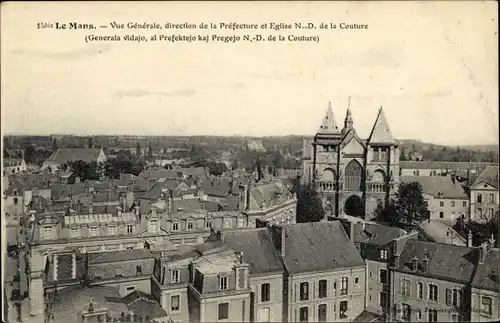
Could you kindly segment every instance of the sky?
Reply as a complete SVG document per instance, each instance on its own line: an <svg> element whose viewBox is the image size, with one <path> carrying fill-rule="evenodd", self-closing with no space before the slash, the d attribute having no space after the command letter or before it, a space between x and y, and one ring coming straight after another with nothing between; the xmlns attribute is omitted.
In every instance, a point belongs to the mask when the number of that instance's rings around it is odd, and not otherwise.
<svg viewBox="0 0 500 323"><path fill-rule="evenodd" d="M315 135L330 101L338 124L342 126L349 99L355 127L360 137L368 138L379 108L383 107L394 137L398 139L415 139L438 144L457 145L498 144L498 81L497 2L454 2L291 3L281 2L231 3L172 2L164 3L41 3L1 3L1 96L3 133L42 135L56 134L97 135L232 135L258 136L279 135ZM258 31L265 35L319 35L320 42L210 43L178 43L158 42L136 43L85 43L85 35L168 34L210 34L242 36L245 32L213 30L114 31L110 29L76 30L36 29L36 23L41 21L66 23L72 21L106 26L113 22L199 23L203 22L278 23L312 22L368 24L368 30L312 30Z"/></svg>

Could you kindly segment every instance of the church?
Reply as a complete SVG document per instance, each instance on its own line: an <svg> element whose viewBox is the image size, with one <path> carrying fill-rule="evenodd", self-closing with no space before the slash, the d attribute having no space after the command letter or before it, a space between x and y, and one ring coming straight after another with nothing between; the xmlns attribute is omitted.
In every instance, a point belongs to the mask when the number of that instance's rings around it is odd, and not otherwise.
<svg viewBox="0 0 500 323"><path fill-rule="evenodd" d="M332 108L330 103L321 125L313 139L304 140L303 173L302 184L313 184L322 199L326 217L339 217L345 215L354 216L369 220L375 217L377 208L385 206L395 195L395 191L399 182L399 150L397 142L393 137L382 107L380 108L368 139L360 139L356 132L350 106L348 106L343 128L339 128L335 119Z"/></svg>

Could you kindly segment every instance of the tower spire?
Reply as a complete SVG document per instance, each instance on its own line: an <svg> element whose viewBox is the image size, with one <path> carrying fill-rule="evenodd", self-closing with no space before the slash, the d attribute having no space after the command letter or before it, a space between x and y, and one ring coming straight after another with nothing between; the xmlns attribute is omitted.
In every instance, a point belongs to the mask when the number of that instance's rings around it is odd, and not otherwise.
<svg viewBox="0 0 500 323"><path fill-rule="evenodd" d="M331 105L331 104L330 100L329 103L328 108L324 117L321 125L318 131L318 133L325 134L331 134L338 133L338 127L336 123Z"/></svg>
<svg viewBox="0 0 500 323"><path fill-rule="evenodd" d="M345 135L349 130L353 129L353 122L352 115L350 107L351 101L351 96L349 96L348 101L348 105L344 122L344 127L342 130L342 134Z"/></svg>

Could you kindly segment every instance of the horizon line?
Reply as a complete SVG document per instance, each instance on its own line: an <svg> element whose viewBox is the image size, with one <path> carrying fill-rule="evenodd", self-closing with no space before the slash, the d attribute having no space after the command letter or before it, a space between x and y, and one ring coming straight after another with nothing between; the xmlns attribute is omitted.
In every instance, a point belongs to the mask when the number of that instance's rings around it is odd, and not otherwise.
<svg viewBox="0 0 500 323"><path fill-rule="evenodd" d="M87 138L90 137L145 137L143 138L152 137L213 137L211 138L222 137L250 138L254 139L280 137L303 137L314 138L314 135L294 134L286 134L264 135L257 136L253 135L236 134L228 135L217 135L195 134L171 135L173 134L151 134L147 135L133 134L73 134L65 133L43 134L34 134L12 133L7 134L3 132L2 137L12 136L21 137L40 137L63 136ZM462 146L489 146L493 145L498 146L498 142L466 144L443 144L423 141L419 139L408 138L400 139L395 138L396 141L416 141L425 144L429 144L443 146L459 147Z"/></svg>

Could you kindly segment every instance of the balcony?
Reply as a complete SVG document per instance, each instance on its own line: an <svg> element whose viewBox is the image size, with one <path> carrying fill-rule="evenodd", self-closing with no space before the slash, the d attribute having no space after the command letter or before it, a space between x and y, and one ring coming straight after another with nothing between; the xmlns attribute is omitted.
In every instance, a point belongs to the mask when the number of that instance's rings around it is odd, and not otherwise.
<svg viewBox="0 0 500 323"><path fill-rule="evenodd" d="M387 186L385 183L368 183L366 184L367 192L374 193L382 193L386 192Z"/></svg>
<svg viewBox="0 0 500 323"><path fill-rule="evenodd" d="M334 182L317 182L317 190L321 192L335 192L336 190L337 184Z"/></svg>

